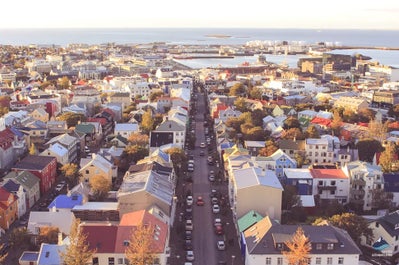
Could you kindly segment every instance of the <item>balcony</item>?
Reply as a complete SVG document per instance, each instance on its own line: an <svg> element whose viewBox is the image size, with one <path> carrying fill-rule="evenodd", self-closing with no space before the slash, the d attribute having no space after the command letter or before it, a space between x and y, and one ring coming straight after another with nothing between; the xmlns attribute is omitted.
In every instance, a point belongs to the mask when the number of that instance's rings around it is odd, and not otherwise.
<svg viewBox="0 0 399 265"><path fill-rule="evenodd" d="M362 179L353 179L352 182L352 186L356 185L361 186L365 186L366 184L366 182Z"/></svg>
<svg viewBox="0 0 399 265"><path fill-rule="evenodd" d="M364 198L365 194L365 191L361 189L362 190L351 190L352 196L354 196L356 198Z"/></svg>

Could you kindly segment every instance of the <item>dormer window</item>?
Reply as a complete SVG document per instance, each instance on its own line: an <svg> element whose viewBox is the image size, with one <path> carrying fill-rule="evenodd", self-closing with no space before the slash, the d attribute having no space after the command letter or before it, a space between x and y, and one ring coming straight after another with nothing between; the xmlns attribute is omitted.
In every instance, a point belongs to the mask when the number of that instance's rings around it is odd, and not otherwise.
<svg viewBox="0 0 399 265"><path fill-rule="evenodd" d="M334 244L333 243L329 243L328 245L327 243L327 249L329 250L333 250L334 248Z"/></svg>
<svg viewBox="0 0 399 265"><path fill-rule="evenodd" d="M277 243L276 246L277 249L282 249L283 248L283 244L281 243Z"/></svg>
<svg viewBox="0 0 399 265"><path fill-rule="evenodd" d="M399 228L399 223L396 223L395 226L395 230Z"/></svg>

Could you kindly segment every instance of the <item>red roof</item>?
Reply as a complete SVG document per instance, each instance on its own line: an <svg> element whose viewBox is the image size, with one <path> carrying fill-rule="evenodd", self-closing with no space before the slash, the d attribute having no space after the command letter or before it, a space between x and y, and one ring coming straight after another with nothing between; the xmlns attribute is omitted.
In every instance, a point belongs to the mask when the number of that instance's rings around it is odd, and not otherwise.
<svg viewBox="0 0 399 265"><path fill-rule="evenodd" d="M311 121L310 123L321 125L329 127L332 121L329 119L327 119L319 117L314 117Z"/></svg>
<svg viewBox="0 0 399 265"><path fill-rule="evenodd" d="M87 237L87 243L90 247L90 249L96 249L96 253L115 253L115 245L118 226L114 225L109 225L102 223L98 223L96 224L82 224L81 227L82 231Z"/></svg>
<svg viewBox="0 0 399 265"><path fill-rule="evenodd" d="M103 127L106 123L107 125L107 120L104 118L89 118L88 117L87 122L99 122Z"/></svg>
<svg viewBox="0 0 399 265"><path fill-rule="evenodd" d="M343 169L310 169L310 172L314 179L348 179L348 176L341 170Z"/></svg>
<svg viewBox="0 0 399 265"><path fill-rule="evenodd" d="M218 104L216 109L213 114L213 118L219 118L219 113L221 110L225 110L229 107L223 104Z"/></svg>
<svg viewBox="0 0 399 265"><path fill-rule="evenodd" d="M12 146L12 142L14 141L15 134L8 128L4 129L6 130L0 131L0 148L4 149L2 150L6 150L8 149Z"/></svg>
<svg viewBox="0 0 399 265"><path fill-rule="evenodd" d="M16 199L16 197L11 193L4 188L0 186L0 207L3 209L8 209L11 204L13 204ZM11 195L13 199L11 203L8 202L8 200L10 197Z"/></svg>

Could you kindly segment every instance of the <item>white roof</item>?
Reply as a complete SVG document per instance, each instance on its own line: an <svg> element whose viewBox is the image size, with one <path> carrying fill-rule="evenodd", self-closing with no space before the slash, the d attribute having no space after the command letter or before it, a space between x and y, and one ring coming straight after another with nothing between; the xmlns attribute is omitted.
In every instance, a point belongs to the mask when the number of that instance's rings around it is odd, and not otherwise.
<svg viewBox="0 0 399 265"><path fill-rule="evenodd" d="M118 202L87 202L82 205L78 205L74 206L72 210L75 211L91 210L93 211L98 210L102 210L102 211L106 210L110 211L111 210L118 210Z"/></svg>
<svg viewBox="0 0 399 265"><path fill-rule="evenodd" d="M287 179L313 179L309 169L307 168L284 168L284 173Z"/></svg>
<svg viewBox="0 0 399 265"><path fill-rule="evenodd" d="M47 142L47 144L51 144L55 142L58 142L67 146L70 146L73 142L77 140L77 138L70 135L66 133L54 137Z"/></svg>
<svg viewBox="0 0 399 265"><path fill-rule="evenodd" d="M58 143L56 143L54 144L47 149L54 153L61 157L62 157L68 153L68 150L63 146Z"/></svg>
<svg viewBox="0 0 399 265"><path fill-rule="evenodd" d="M316 145L317 144L328 144L328 139L324 138L316 139L318 138L310 138L306 139L306 144Z"/></svg>
<svg viewBox="0 0 399 265"><path fill-rule="evenodd" d="M233 176L235 180L237 190L238 189L242 189L254 186L262 185L263 186L268 186L279 189L283 189L282 188L281 184L273 171L268 170L264 173L261 168L253 167L248 168L240 169L233 171Z"/></svg>
<svg viewBox="0 0 399 265"><path fill-rule="evenodd" d="M306 207L315 207L315 203L313 195L301 195L300 194L299 199L301 203L301 206Z"/></svg>
<svg viewBox="0 0 399 265"><path fill-rule="evenodd" d="M105 159L103 156L96 154L93 153L91 159L81 159L81 167L80 171L84 171L87 166L94 165L94 166L99 168L100 169L104 172L108 172L112 167L113 166L112 163Z"/></svg>
<svg viewBox="0 0 399 265"><path fill-rule="evenodd" d="M33 211L30 212L29 220L27 228L28 231L33 234L37 234L36 227L45 227L49 226L58 227L60 231L65 234L69 235L70 229L73 222L75 218L72 212L68 211L57 212L49 211L41 211L39 212Z"/></svg>
<svg viewBox="0 0 399 265"><path fill-rule="evenodd" d="M116 125L115 123L115 127L114 131L116 132L125 131L131 131L135 132L139 130L139 128L138 124L126 123L117 123Z"/></svg>

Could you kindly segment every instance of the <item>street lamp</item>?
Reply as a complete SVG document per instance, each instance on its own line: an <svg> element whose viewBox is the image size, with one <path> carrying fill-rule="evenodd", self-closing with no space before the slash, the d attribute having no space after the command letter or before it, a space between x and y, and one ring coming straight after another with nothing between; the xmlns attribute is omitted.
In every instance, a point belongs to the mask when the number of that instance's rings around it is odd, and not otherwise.
<svg viewBox="0 0 399 265"><path fill-rule="evenodd" d="M231 264L234 265L234 263L235 255L233 255L231 256L232 260Z"/></svg>

